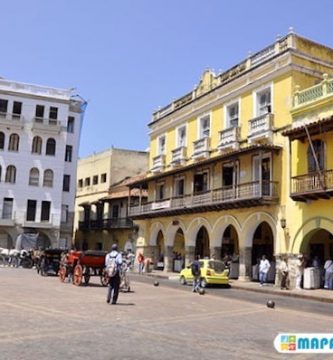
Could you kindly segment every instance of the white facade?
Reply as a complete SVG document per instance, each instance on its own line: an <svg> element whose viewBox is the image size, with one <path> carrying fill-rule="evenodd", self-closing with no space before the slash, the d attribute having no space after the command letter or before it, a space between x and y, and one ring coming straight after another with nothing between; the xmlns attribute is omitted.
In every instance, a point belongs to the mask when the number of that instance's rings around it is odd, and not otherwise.
<svg viewBox="0 0 333 360"><path fill-rule="evenodd" d="M85 102L79 97L73 97L71 91L21 83L0 79L0 247L9 247L14 246L17 235L23 232L39 232L41 245L55 247L71 243L73 227L74 207L76 180L76 170L80 135L84 112ZM16 170L15 179L12 170L14 166Z"/></svg>

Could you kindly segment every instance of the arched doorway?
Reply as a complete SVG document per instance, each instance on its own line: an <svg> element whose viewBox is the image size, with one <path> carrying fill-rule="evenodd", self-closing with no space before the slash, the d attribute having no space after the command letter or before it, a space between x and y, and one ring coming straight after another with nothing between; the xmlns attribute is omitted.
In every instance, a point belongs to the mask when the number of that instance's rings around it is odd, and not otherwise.
<svg viewBox="0 0 333 360"><path fill-rule="evenodd" d="M272 230L270 226L267 222L261 222L257 227L255 231L253 236L252 257L252 278L257 281L258 277L258 266L260 259L264 254L270 262L271 266L268 275L267 281L274 282L275 278L275 270L274 247L274 238Z"/></svg>
<svg viewBox="0 0 333 360"><path fill-rule="evenodd" d="M173 257L174 255L173 264L173 271L178 272L179 272L184 268L185 264L185 237L182 229L180 228L176 231L173 248Z"/></svg>
<svg viewBox="0 0 333 360"><path fill-rule="evenodd" d="M238 278L239 274L239 246L238 235L236 230L233 225L229 225L225 230L222 236L221 251L221 258L225 263L229 265L230 272L229 275L230 278Z"/></svg>
<svg viewBox="0 0 333 360"><path fill-rule="evenodd" d="M209 240L209 236L207 231L205 227L203 225L199 230L197 234L196 240L195 251L195 255L199 255L200 257L201 258L210 257Z"/></svg>
<svg viewBox="0 0 333 360"><path fill-rule="evenodd" d="M306 258L307 262L306 266L313 266L313 260L315 259L319 262L319 266L323 266L325 261L333 258L333 235L328 231L322 228L318 228L308 233L303 239L301 247L300 252L304 254Z"/></svg>
<svg viewBox="0 0 333 360"><path fill-rule="evenodd" d="M13 248L13 241L10 235L7 233L3 231L1 231L0 234L0 248L11 249Z"/></svg>
<svg viewBox="0 0 333 360"><path fill-rule="evenodd" d="M46 249L51 247L51 242L49 238L46 234L42 233L40 233L37 239L37 243L36 245L37 249Z"/></svg>
<svg viewBox="0 0 333 360"><path fill-rule="evenodd" d="M156 259L155 263L156 265L155 267L159 269L163 269L164 267L164 253L165 249L164 238L162 231L160 230L157 235L156 244Z"/></svg>

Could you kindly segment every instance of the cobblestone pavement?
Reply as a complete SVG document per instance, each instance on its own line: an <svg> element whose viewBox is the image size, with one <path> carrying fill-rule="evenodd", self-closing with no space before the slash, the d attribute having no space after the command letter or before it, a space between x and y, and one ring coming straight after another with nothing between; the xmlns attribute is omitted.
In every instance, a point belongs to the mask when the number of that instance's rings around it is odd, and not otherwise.
<svg viewBox="0 0 333 360"><path fill-rule="evenodd" d="M285 309L269 309L265 305L227 298L223 298L209 294L202 296L193 293L188 289L171 288L163 285L153 286L154 279L145 283L132 281L133 293L120 293L118 305L106 305L106 288L100 287L98 278L93 278L89 286L77 287L68 283L62 283L55 277L40 277L34 270L0 268L0 297L1 311L0 334L0 360L23 360L84 359L103 360L132 359L136 360L147 359L283 359L282 355L275 352L272 342L278 332L331 332L333 324L333 317ZM313 355L309 356L293 355L298 359L314 359ZM324 355L320 359L330 358Z"/></svg>

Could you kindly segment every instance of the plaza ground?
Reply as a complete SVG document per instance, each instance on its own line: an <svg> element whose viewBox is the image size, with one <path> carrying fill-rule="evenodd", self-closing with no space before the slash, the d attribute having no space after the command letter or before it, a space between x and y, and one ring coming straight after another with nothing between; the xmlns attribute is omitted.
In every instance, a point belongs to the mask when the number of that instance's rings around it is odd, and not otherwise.
<svg viewBox="0 0 333 360"><path fill-rule="evenodd" d="M61 283L57 277L41 277L33 270L5 268L0 268L0 299L1 303L0 342L0 358L4 360L75 359L111 360L122 359L216 359L280 359L284 357L273 349L273 341L278 332L331 332L333 319L329 311L331 304L315 302L312 306L312 301L284 297L285 304L282 308L277 301L276 309L270 309L265 306L268 294L254 294L260 300L250 301L247 297L250 292L231 289L207 289L206 295L202 296L191 292L191 287L182 287L175 281L160 278L160 286L153 286L155 278L135 275L131 276L133 292L120 294L118 304L114 306L105 304L106 289L100 286L99 278L93 278L89 286L77 287L68 283ZM296 304L301 301L310 305L305 309ZM313 359L315 356L295 356L301 359ZM320 305L321 312L315 307ZM330 358L324 355L321 359Z"/></svg>

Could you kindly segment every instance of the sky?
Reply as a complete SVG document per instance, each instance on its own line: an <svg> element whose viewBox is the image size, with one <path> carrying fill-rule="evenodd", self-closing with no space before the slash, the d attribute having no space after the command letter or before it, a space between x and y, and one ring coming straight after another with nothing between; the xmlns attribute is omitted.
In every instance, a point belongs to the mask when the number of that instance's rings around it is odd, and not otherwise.
<svg viewBox="0 0 333 360"><path fill-rule="evenodd" d="M136 150L147 150L149 146L149 132L148 125L154 111L191 91L198 82L204 70L208 68L218 71L226 70L246 58L250 52L255 52L274 42L278 35L286 35L290 27L298 34L333 48L333 42L331 26L333 10L332 0L114 0L1 0L1 14L0 31L3 45L0 58L0 76L10 80L61 88L72 88L88 102L81 134L79 154L81 158L113 147Z"/></svg>

